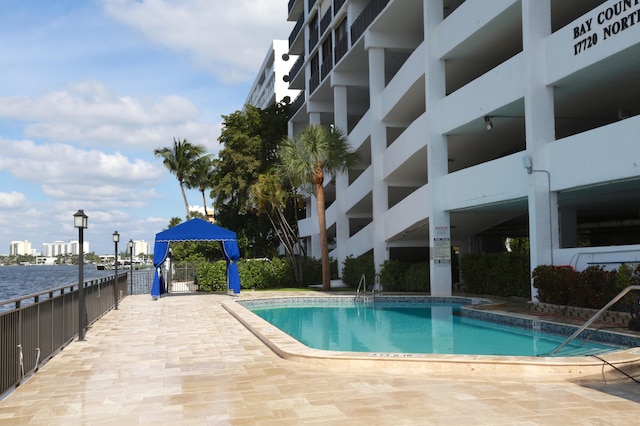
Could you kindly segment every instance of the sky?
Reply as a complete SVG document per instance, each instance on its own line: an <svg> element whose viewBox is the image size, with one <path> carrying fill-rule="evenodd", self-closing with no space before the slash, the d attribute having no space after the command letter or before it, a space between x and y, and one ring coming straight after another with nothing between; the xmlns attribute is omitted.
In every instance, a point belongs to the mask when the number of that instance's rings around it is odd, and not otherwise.
<svg viewBox="0 0 640 426"><path fill-rule="evenodd" d="M89 218L83 239L89 243L89 251L98 254L113 254L112 233L117 230L122 244L130 239L148 241L152 250L155 234L167 228L171 217L185 219L186 213L178 181L154 154L154 149L173 146L173 138L203 145L214 156L218 151L222 117L241 109L273 39L287 39L294 24L286 21L288 0L0 0L0 195L0 254L8 254L11 241L29 241L38 254L46 242L78 240L78 230L73 227L73 214L82 208ZM188 190L187 197L192 209L203 211L202 193Z"/></svg>

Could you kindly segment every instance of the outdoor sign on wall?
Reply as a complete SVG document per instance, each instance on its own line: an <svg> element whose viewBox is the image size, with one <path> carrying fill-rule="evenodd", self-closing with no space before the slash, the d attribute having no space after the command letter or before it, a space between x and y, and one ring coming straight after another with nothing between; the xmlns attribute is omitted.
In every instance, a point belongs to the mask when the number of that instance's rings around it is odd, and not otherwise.
<svg viewBox="0 0 640 426"><path fill-rule="evenodd" d="M573 54L577 55L618 34L632 27L640 22L640 0L619 0L612 2L608 2L601 8L596 9L578 20L577 24L573 28Z"/></svg>
<svg viewBox="0 0 640 426"><path fill-rule="evenodd" d="M435 234L433 240L433 259L435 264L451 264L451 250L450 243L449 226L435 226Z"/></svg>

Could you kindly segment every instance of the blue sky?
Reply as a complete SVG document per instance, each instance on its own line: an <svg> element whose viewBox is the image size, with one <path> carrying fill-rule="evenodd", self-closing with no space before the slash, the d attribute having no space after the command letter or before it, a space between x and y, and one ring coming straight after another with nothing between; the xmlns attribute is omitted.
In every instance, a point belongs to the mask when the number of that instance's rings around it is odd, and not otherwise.
<svg viewBox="0 0 640 426"><path fill-rule="evenodd" d="M92 251L101 254L113 252L112 233L117 229L123 241L144 240L152 244L155 234L166 228L170 218L186 216L178 182L153 155L153 149L171 146L175 137L204 145L211 155L218 152L222 116L241 109L272 39L287 39L293 24L286 21L287 0L0 0L0 173L0 254L8 254L10 242L29 240L35 250L42 250L42 243L78 239L72 216L80 208L89 216L89 228L84 233ZM194 209L202 209L202 195L191 190L187 197Z"/></svg>

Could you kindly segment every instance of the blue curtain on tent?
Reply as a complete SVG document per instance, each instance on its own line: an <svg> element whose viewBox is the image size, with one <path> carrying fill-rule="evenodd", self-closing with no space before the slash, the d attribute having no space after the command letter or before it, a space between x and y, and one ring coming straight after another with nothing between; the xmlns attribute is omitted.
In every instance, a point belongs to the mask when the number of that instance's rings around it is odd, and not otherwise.
<svg viewBox="0 0 640 426"><path fill-rule="evenodd" d="M160 273L160 267L166 259L168 254L169 244L168 242L155 242L154 249L154 259L153 259L155 270L154 279L151 290L151 295L154 299L161 295L166 293L165 283Z"/></svg>
<svg viewBox="0 0 640 426"><path fill-rule="evenodd" d="M240 293L240 280L237 261L240 257L239 248L236 241L223 241L222 244L224 255L227 262L227 277L228 289L231 289L236 296Z"/></svg>

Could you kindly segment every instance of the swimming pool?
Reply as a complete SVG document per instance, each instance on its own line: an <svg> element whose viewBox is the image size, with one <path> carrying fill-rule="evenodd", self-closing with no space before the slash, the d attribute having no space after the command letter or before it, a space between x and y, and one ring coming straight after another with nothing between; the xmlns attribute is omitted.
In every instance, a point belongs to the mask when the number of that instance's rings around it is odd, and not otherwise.
<svg viewBox="0 0 640 426"><path fill-rule="evenodd" d="M310 348L333 351L384 353L459 354L472 355L541 356L547 356L565 340L565 336L544 332L540 326L518 327L466 316L464 306L469 300L446 301L430 299L396 300L382 299L372 304L357 303L353 300L338 301L334 300L284 300L278 303L250 303L246 306L254 313ZM560 351L557 356L572 356L595 355L620 350L620 346L606 345L601 343L576 339Z"/></svg>
<svg viewBox="0 0 640 426"><path fill-rule="evenodd" d="M309 303L336 304L353 304L354 296L326 296L315 293L303 294L297 292L286 295L279 293L262 293L245 292L240 299L233 299L223 303L223 308L262 343L268 347L278 356L289 361L318 365L328 368L367 372L376 371L398 374L445 374L466 372L473 375L515 375L536 378L542 375L555 378L598 377L614 380L624 376L621 371L640 368L640 337L634 334L587 330L592 340L628 348L599 355L581 356L522 356L408 353L390 352L359 352L326 350L312 348L300 342L249 310L259 307ZM461 309L465 316L499 324L535 329L545 333L570 336L577 327L542 320L530 315L516 315L495 310L478 309L473 307L490 301L480 299L455 297L437 298L426 296L400 296L384 295L376 298L376 305L382 300L425 302L441 302L467 305Z"/></svg>

